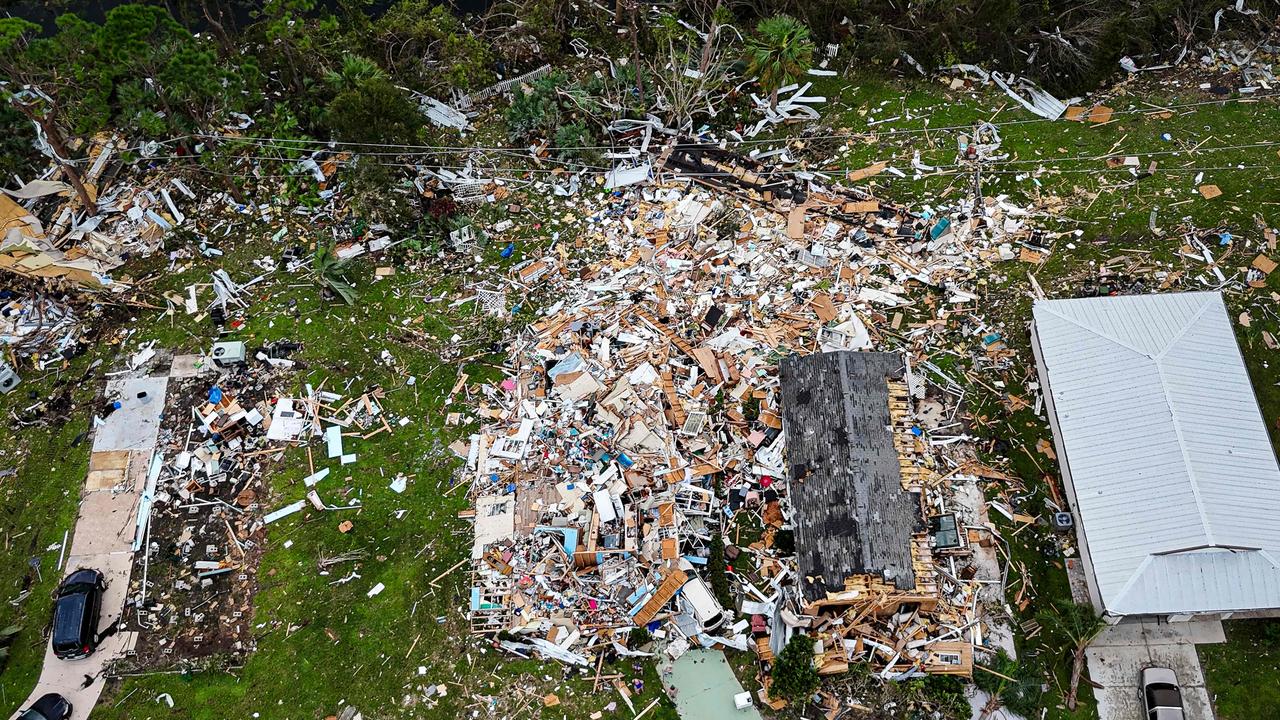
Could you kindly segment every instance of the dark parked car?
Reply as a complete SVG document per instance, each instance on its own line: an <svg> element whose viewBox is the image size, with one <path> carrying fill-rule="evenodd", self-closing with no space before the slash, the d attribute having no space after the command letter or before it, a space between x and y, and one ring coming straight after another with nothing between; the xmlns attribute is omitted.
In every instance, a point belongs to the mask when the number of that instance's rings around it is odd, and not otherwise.
<svg viewBox="0 0 1280 720"><path fill-rule="evenodd" d="M34 705L18 716L17 720L64 720L70 716L73 707L65 698L58 694L51 693L43 696L36 701Z"/></svg>
<svg viewBox="0 0 1280 720"><path fill-rule="evenodd" d="M54 609L52 646L55 656L62 659L77 659L89 656L96 647L96 634L105 581L101 572L91 569L82 569L73 573L64 580L57 592Z"/></svg>

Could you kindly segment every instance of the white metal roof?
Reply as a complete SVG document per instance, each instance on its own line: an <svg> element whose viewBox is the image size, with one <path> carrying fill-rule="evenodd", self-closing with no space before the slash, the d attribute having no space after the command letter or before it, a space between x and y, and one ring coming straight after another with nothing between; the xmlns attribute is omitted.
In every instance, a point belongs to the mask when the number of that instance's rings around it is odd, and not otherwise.
<svg viewBox="0 0 1280 720"><path fill-rule="evenodd" d="M1077 521L1082 524L1103 605L1111 614L1156 614L1280 608L1280 470L1220 293L1201 292L1120 297L1037 301L1033 312L1040 351L1057 418L1060 442L1077 497Z"/></svg>

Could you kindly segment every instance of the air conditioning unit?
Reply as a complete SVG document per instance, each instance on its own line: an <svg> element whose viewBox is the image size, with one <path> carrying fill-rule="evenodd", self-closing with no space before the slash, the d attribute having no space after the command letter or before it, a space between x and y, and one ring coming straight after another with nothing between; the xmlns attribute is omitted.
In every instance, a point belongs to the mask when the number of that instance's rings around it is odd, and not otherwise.
<svg viewBox="0 0 1280 720"><path fill-rule="evenodd" d="M1055 531L1064 533L1072 531L1074 524L1074 520L1072 514L1067 512L1057 512L1053 514L1053 527Z"/></svg>
<svg viewBox="0 0 1280 720"><path fill-rule="evenodd" d="M211 356L215 364L220 367L228 367L245 364L246 359L246 348L244 342L236 341L214 343Z"/></svg>
<svg viewBox="0 0 1280 720"><path fill-rule="evenodd" d="M8 394L21 382L20 378L14 369L6 363L0 362L0 393Z"/></svg>

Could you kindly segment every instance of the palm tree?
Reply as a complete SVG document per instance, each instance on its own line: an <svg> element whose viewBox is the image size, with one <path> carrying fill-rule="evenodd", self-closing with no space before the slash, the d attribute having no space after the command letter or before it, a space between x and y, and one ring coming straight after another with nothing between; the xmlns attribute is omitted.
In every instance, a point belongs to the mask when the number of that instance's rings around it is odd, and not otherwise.
<svg viewBox="0 0 1280 720"><path fill-rule="evenodd" d="M335 250L335 243L317 244L313 259L313 269L315 273L317 283L323 288L330 290L349 305L354 304L356 293L354 286L345 279L343 272L347 265L348 261L337 256Z"/></svg>
<svg viewBox="0 0 1280 720"><path fill-rule="evenodd" d="M1049 609L1043 610L1037 614L1037 620L1053 634L1060 636L1071 643L1072 663L1069 692L1065 700L1068 709L1074 711L1077 703L1077 693L1086 658L1085 651L1093 640L1107 625L1091 606L1060 599Z"/></svg>
<svg viewBox="0 0 1280 720"><path fill-rule="evenodd" d="M372 80L379 80L387 78L386 72L372 60L362 56L345 53L339 70L327 69L323 79L337 90L357 88Z"/></svg>
<svg viewBox="0 0 1280 720"><path fill-rule="evenodd" d="M762 88L770 93L770 109L777 109L779 88L796 80L808 67L811 63L815 47L808 28L794 18L784 14L763 20L758 24L755 35L748 39L746 43L748 72L756 76Z"/></svg>

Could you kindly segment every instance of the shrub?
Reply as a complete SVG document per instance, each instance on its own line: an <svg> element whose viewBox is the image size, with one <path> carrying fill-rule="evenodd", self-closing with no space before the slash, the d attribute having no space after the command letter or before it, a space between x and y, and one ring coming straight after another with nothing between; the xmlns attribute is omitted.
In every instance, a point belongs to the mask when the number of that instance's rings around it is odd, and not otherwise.
<svg viewBox="0 0 1280 720"><path fill-rule="evenodd" d="M788 642L774 662L771 675L772 681L770 696L792 702L807 701L809 696L819 687L820 679L814 661L813 649L814 643L813 639L803 634L795 634Z"/></svg>
<svg viewBox="0 0 1280 720"><path fill-rule="evenodd" d="M415 103L403 92L384 77L375 77L341 91L329 105L325 114L325 123L337 138L344 141L378 143L407 143L413 141L425 122Z"/></svg>
<svg viewBox="0 0 1280 720"><path fill-rule="evenodd" d="M505 115L511 137L516 141L525 141L535 136L545 135L561 123L561 115L557 95L557 88L567 80L563 73L551 73L533 82L528 91L517 91Z"/></svg>
<svg viewBox="0 0 1280 720"><path fill-rule="evenodd" d="M596 162L601 155L595 147L600 143L586 122L582 120L576 120L569 123L563 124L556 129L553 140L553 144L562 158L576 159L591 163Z"/></svg>
<svg viewBox="0 0 1280 720"><path fill-rule="evenodd" d="M635 650L653 641L652 634L644 627L639 627L630 631L627 641L628 649Z"/></svg>

